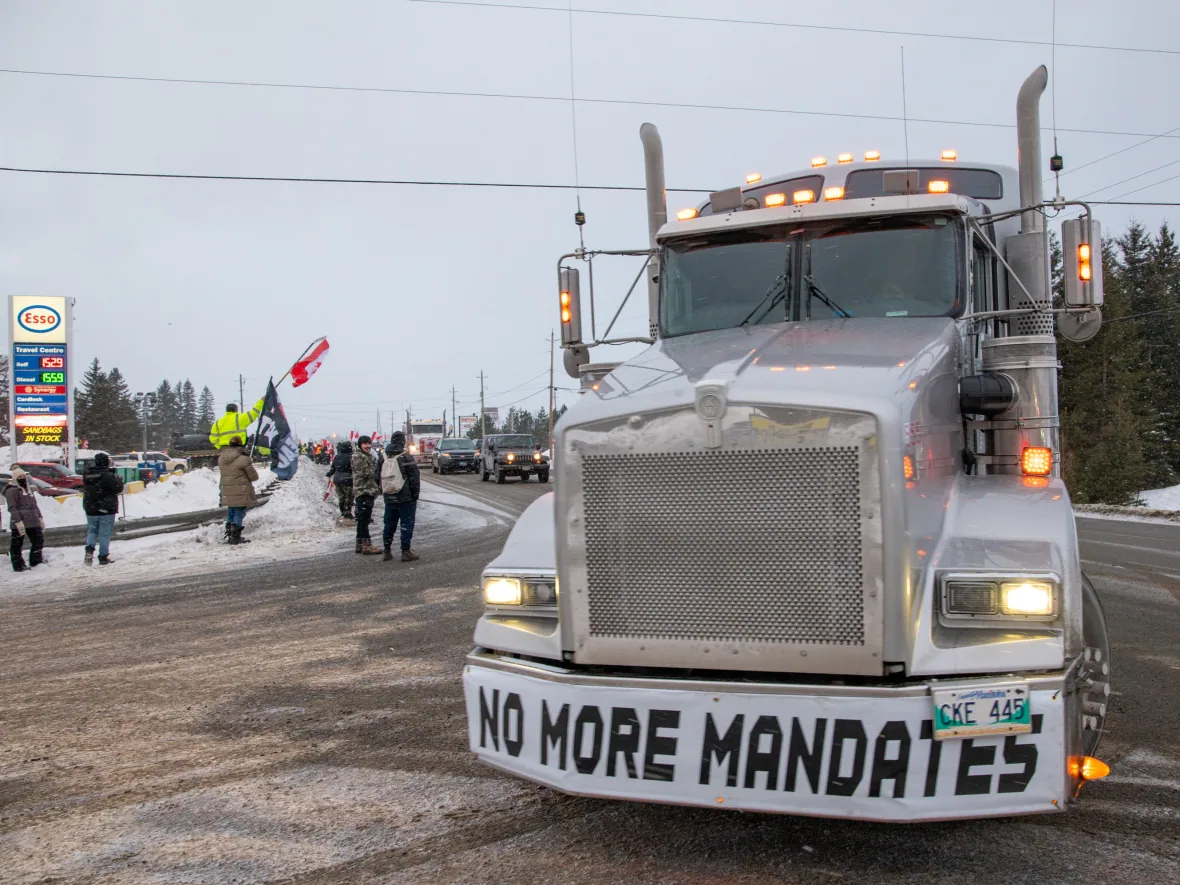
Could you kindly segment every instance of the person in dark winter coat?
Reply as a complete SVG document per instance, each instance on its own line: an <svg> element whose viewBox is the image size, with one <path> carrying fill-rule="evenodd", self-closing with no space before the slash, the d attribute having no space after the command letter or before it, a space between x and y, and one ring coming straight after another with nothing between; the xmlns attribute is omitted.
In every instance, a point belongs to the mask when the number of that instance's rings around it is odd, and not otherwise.
<svg viewBox="0 0 1180 885"><path fill-rule="evenodd" d="M393 558L391 550L394 534L400 522L401 561L406 562L414 561L420 558L411 548L411 544L420 489L420 471L413 457L405 451L406 436L402 431L395 431L391 436L385 451L388 460L395 461L404 481L396 492L387 491L387 485L395 474L382 463L381 472L382 488L384 500L383 561L389 561Z"/></svg>
<svg viewBox="0 0 1180 885"><path fill-rule="evenodd" d="M234 436L221 452L218 461L220 477L220 505L228 508L226 529L229 543L233 545L249 543L249 539L242 539L244 517L247 509L257 505L257 497L252 484L259 479L258 474L244 448L242 438Z"/></svg>
<svg viewBox="0 0 1180 885"><path fill-rule="evenodd" d="M123 490L123 482L110 467L110 460L108 454L100 452L95 455L93 465L84 475L83 507L87 520L87 534L84 558L85 565L92 565L96 542L98 547L100 565L110 564L109 550L110 540L118 511L119 495Z"/></svg>
<svg viewBox="0 0 1180 885"><path fill-rule="evenodd" d="M355 553L368 555L381 553L371 546L370 527L375 499L380 492L375 465L371 452L371 437L364 435L358 438L357 448L352 455L351 462L357 526Z"/></svg>
<svg viewBox="0 0 1180 885"><path fill-rule="evenodd" d="M345 441L340 443L327 475L335 486L341 515L344 519L353 519L354 494L351 462L352 452L352 447L350 442Z"/></svg>
<svg viewBox="0 0 1180 885"><path fill-rule="evenodd" d="M27 473L15 465L11 471L12 477L3 488L3 494L10 517L10 556L13 570L19 573L42 563L42 551L44 544L43 519ZM25 536L30 540L29 564L26 566L22 553Z"/></svg>

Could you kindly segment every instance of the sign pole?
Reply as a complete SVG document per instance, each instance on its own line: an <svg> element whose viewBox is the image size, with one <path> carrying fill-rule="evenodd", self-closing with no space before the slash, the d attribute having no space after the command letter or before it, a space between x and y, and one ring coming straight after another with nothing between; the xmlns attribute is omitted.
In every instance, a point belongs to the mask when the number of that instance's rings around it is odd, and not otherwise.
<svg viewBox="0 0 1180 885"><path fill-rule="evenodd" d="M10 436L10 450L11 458L10 463L15 464L18 459L17 429L15 419L16 386L15 381L16 374L15 345L16 314L15 303L15 296L10 295L8 303L9 326L10 330L8 347L9 365L9 395L8 424Z"/></svg>
<svg viewBox="0 0 1180 885"><path fill-rule="evenodd" d="M68 384L66 388L67 424L67 442L64 448L67 462L67 468L71 474L75 472L75 454L77 447L75 435L75 414L73 390L74 367L72 363L74 354L73 339L73 310L77 300L73 298L66 298L64 316L66 342L66 353L69 360L67 364L67 378Z"/></svg>

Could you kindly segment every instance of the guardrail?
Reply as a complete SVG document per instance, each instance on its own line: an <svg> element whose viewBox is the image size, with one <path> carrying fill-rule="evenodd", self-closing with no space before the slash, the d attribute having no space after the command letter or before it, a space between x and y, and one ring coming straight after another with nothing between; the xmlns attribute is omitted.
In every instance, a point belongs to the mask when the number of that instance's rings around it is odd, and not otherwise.
<svg viewBox="0 0 1180 885"><path fill-rule="evenodd" d="M117 519L112 535L112 541L125 540L190 530L226 520L227 507L219 507L205 510L137 519ZM64 547L84 545L87 533L86 524L45 528L45 547ZM258 506L265 506L275 485L271 484L258 497ZM7 551L11 536L8 531L0 531L0 551Z"/></svg>

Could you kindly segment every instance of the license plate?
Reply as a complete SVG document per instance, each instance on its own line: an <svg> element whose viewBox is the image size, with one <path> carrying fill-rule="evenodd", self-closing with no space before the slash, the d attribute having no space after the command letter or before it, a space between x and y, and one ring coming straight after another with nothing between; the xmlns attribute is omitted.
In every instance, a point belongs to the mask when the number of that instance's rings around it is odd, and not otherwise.
<svg viewBox="0 0 1180 885"><path fill-rule="evenodd" d="M1002 734L1032 733L1030 696L1027 683L1015 682L931 690L934 712L934 739L940 740Z"/></svg>

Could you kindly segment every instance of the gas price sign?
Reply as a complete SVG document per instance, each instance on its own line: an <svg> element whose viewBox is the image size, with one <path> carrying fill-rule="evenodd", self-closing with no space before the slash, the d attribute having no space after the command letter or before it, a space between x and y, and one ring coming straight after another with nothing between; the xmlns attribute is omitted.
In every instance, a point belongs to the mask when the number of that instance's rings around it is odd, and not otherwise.
<svg viewBox="0 0 1180 885"><path fill-rule="evenodd" d="M68 356L67 299L63 297L10 296L11 361L11 398L14 435L18 443L62 444L67 442L71 416Z"/></svg>

